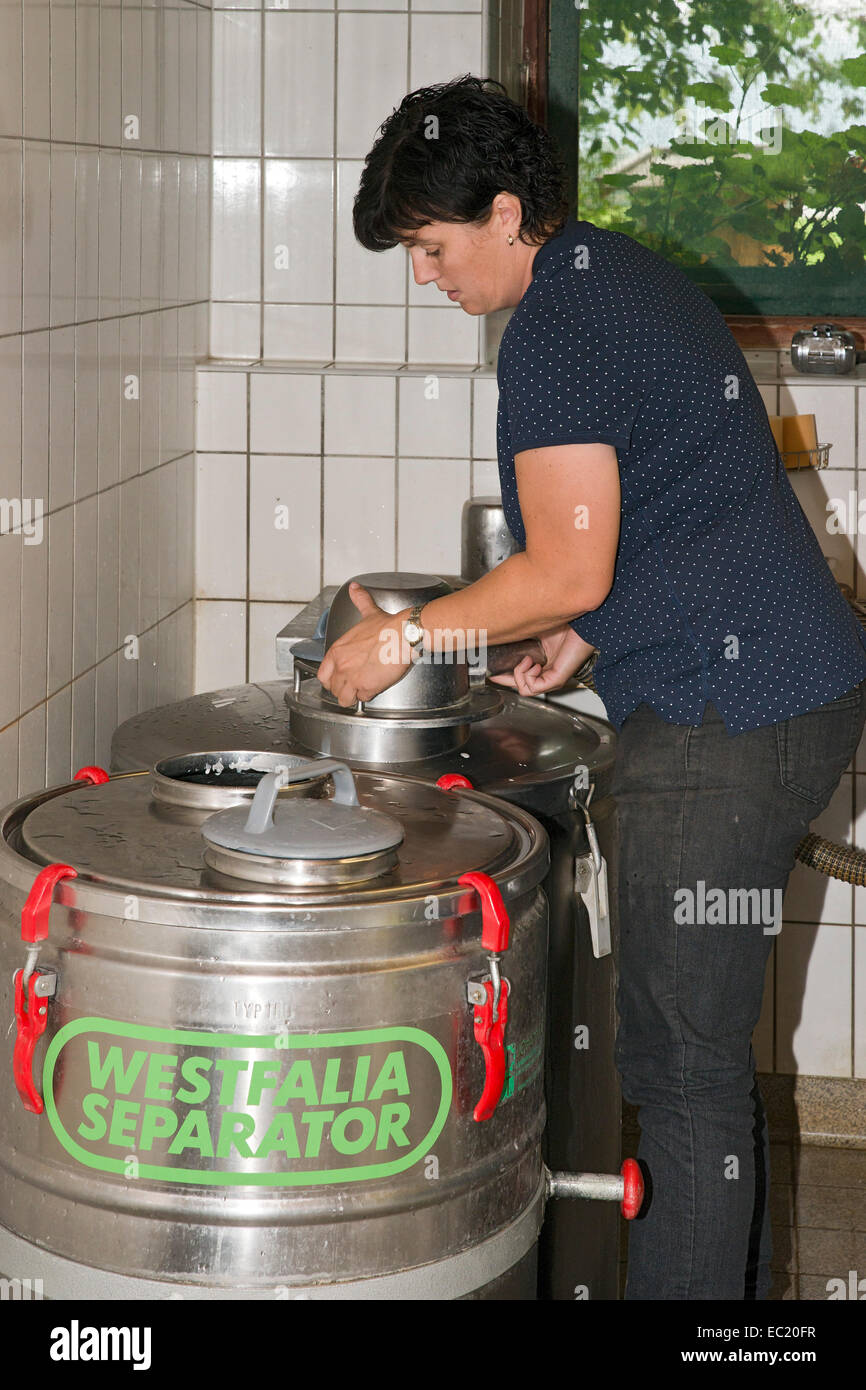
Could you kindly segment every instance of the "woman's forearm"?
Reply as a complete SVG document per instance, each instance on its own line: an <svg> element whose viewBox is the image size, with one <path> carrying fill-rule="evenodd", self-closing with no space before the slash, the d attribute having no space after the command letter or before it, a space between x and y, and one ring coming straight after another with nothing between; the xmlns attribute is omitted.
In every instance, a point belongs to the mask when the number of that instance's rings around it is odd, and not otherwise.
<svg viewBox="0 0 866 1390"><path fill-rule="evenodd" d="M443 651L452 650L464 643L482 640L491 645L527 638L569 622L599 605L595 595L582 595L565 589L559 578L534 566L524 551L512 556L467 587L431 601L424 606L421 620L433 646ZM404 610L399 616L404 618L409 610Z"/></svg>

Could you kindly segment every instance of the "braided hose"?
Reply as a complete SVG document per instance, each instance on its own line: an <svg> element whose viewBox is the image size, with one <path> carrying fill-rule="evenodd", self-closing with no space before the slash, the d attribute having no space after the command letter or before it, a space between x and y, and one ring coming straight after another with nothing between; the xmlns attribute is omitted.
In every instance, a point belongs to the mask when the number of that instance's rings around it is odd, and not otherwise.
<svg viewBox="0 0 866 1390"><path fill-rule="evenodd" d="M820 873L860 886L866 886L866 852L854 846L839 844L810 832L798 844L795 851L795 858ZM866 605L856 598L851 587L837 580L843 594L861 625L866 629ZM594 691L596 687L591 673L598 656L597 651L573 678L575 683Z"/></svg>
<svg viewBox="0 0 866 1390"><path fill-rule="evenodd" d="M866 886L866 852L854 846L836 844L811 832L799 842L795 852L795 857L808 866L825 875L834 877L856 885Z"/></svg>

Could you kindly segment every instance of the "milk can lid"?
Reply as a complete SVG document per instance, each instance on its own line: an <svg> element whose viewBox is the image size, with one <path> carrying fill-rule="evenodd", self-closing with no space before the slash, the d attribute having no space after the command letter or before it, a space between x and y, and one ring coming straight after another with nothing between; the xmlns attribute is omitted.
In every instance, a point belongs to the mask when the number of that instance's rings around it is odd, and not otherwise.
<svg viewBox="0 0 866 1390"><path fill-rule="evenodd" d="M273 837L243 840L261 773L301 766L301 759L223 752L192 754L160 764L156 771L116 775L100 786L81 783L37 793L8 808L0 839L8 844L14 862L44 865L59 861L74 866L76 904L88 911L105 893L147 895L147 921L163 920L155 899L165 900L165 920L197 923L208 904L299 905L318 914L339 913L341 922L362 922L366 905L375 904L377 920L410 920L432 893L441 903L466 891L458 885L461 875L471 870L508 875L511 887L540 883L548 862L545 831L524 811L476 791L447 791L421 778L369 770L354 771L358 805L338 795L328 759L307 757L308 779L280 784L273 808ZM162 784L177 780L174 790Z"/></svg>
<svg viewBox="0 0 866 1390"><path fill-rule="evenodd" d="M359 804L352 772L346 764L332 759L312 759L295 767L276 770L262 777L250 807L231 807L213 814L203 823L201 833L206 843L205 860L214 867L243 878L297 882L308 881L314 865L319 869L312 877L319 882L352 882L372 878L391 869L396 861L395 849L405 838L401 824L387 813ZM334 797L330 800L277 802L280 786L320 776L327 771L334 780Z"/></svg>

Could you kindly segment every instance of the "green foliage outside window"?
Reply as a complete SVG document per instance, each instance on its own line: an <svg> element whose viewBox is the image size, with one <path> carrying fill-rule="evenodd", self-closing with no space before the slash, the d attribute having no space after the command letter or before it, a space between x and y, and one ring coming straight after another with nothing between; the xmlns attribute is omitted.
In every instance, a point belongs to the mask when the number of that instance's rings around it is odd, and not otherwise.
<svg viewBox="0 0 866 1390"><path fill-rule="evenodd" d="M866 314L866 0L814 0L804 5L775 0L655 0L580 0L576 17L579 24L579 76L578 212L584 219L624 231L683 268L727 313ZM556 22L550 38L555 54Z"/></svg>

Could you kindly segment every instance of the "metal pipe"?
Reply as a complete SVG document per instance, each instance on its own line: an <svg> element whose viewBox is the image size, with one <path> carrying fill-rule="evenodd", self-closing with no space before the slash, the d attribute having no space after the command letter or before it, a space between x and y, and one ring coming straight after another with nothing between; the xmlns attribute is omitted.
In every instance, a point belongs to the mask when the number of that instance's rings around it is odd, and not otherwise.
<svg viewBox="0 0 866 1390"><path fill-rule="evenodd" d="M576 1198L623 1201L625 1186L623 1176L619 1174L555 1172L547 1170L547 1198Z"/></svg>

